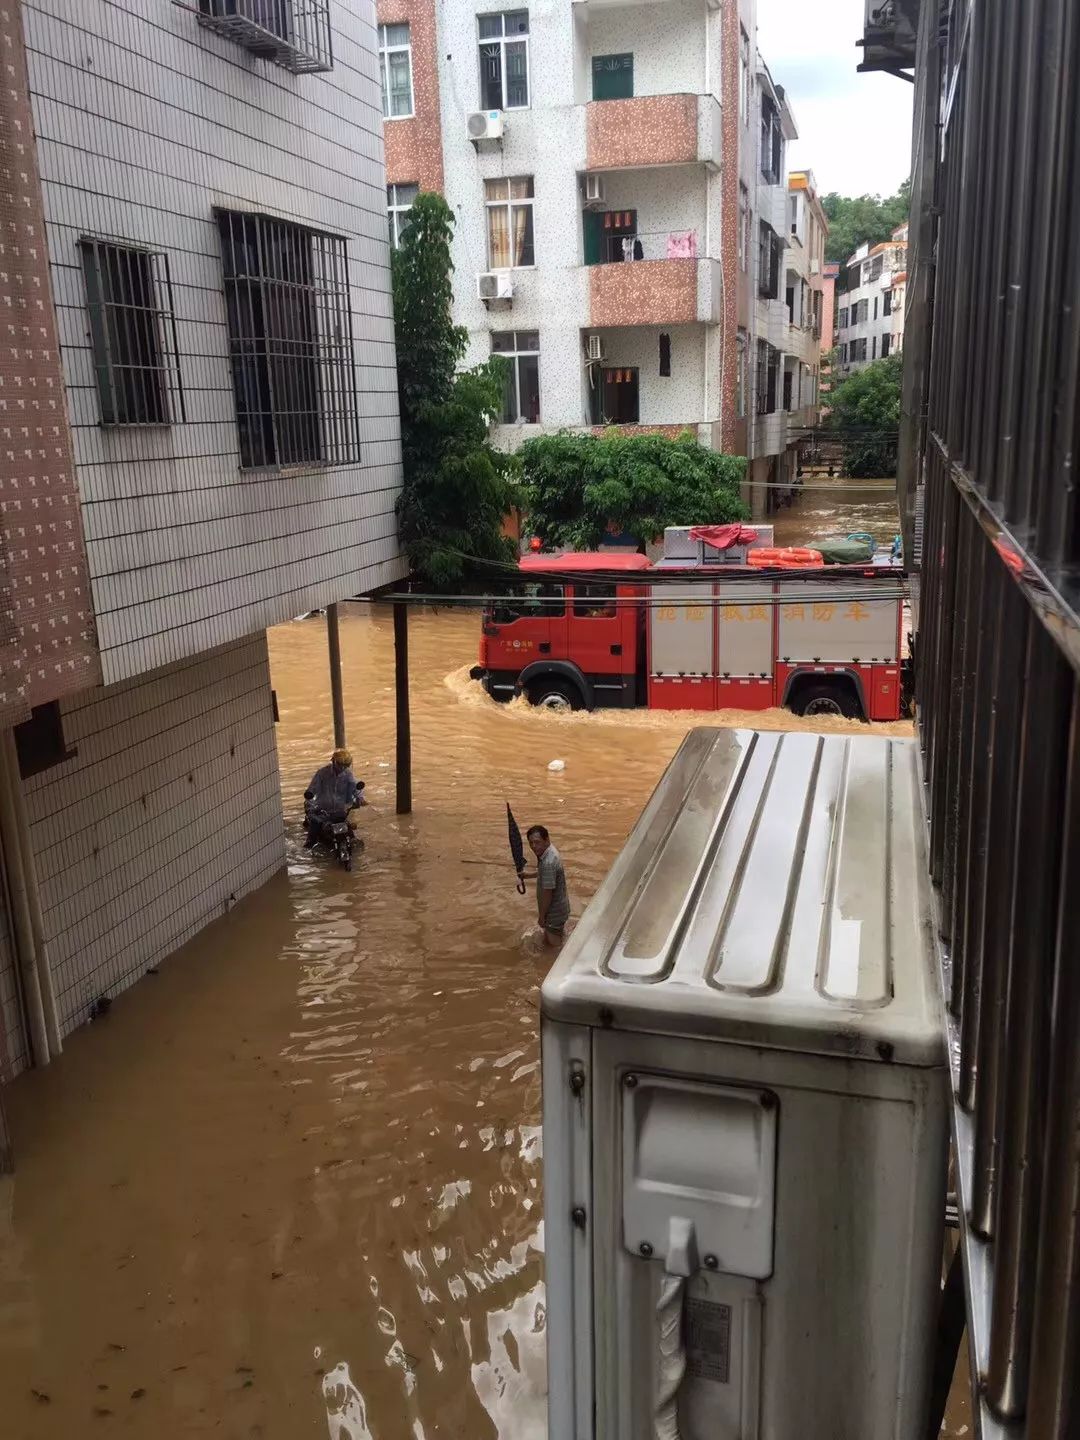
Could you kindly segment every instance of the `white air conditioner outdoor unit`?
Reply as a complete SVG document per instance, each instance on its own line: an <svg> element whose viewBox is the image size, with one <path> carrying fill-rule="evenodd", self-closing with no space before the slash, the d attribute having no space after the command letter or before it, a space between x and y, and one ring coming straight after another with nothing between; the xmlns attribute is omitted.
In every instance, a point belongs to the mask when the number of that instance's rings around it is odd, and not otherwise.
<svg viewBox="0 0 1080 1440"><path fill-rule="evenodd" d="M467 125L468 137L475 144L484 141L502 141L504 133L504 114L499 109L472 113L468 116Z"/></svg>
<svg viewBox="0 0 1080 1440"><path fill-rule="evenodd" d="M935 987L917 748L910 741L701 728L689 734L541 988L549 1419L550 1436L679 1437L683 1440L836 1440L839 1436L912 1437L925 1432L940 1287L949 1071Z"/></svg>
<svg viewBox="0 0 1080 1440"><path fill-rule="evenodd" d="M513 279L510 273L506 271L497 271L478 274L477 279L477 297L485 303L495 301L511 301L514 294Z"/></svg>
<svg viewBox="0 0 1080 1440"><path fill-rule="evenodd" d="M604 359L603 338L599 333L592 333L587 336L587 351L589 362L600 362Z"/></svg>
<svg viewBox="0 0 1080 1440"><path fill-rule="evenodd" d="M587 208L598 208L604 204L604 184L602 175L592 174L587 174L584 178L585 204Z"/></svg>

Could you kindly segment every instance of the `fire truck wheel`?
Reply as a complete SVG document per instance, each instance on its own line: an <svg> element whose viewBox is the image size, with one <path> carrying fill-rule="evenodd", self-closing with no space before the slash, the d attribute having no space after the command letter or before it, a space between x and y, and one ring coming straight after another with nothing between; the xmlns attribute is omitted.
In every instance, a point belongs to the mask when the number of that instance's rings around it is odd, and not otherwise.
<svg viewBox="0 0 1080 1440"><path fill-rule="evenodd" d="M582 708L582 698L577 688L568 682L554 677L543 677L530 682L527 693L530 703L535 706L557 711L577 710Z"/></svg>
<svg viewBox="0 0 1080 1440"><path fill-rule="evenodd" d="M794 712L803 716L827 715L850 718L861 718L861 708L857 697L848 684L818 684L801 687L793 698L790 707Z"/></svg>

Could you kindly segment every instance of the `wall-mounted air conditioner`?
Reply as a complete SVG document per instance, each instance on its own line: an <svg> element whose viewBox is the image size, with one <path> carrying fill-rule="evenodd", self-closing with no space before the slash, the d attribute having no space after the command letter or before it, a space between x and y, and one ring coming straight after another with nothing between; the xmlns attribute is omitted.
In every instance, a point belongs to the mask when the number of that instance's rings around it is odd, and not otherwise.
<svg viewBox="0 0 1080 1440"><path fill-rule="evenodd" d="M514 291L512 275L507 271L494 271L477 275L477 295L480 300L489 303L495 301L512 301Z"/></svg>
<svg viewBox="0 0 1080 1440"><path fill-rule="evenodd" d="M584 186L585 206L590 209L599 208L604 204L604 183L602 175L588 174L584 178Z"/></svg>
<svg viewBox="0 0 1080 1440"><path fill-rule="evenodd" d="M598 333L590 333L587 337L587 353L589 362L601 362L604 358L603 337Z"/></svg>
<svg viewBox="0 0 1080 1440"><path fill-rule="evenodd" d="M499 109L472 113L467 118L468 138L476 145L485 141L501 142L504 134L504 114Z"/></svg>
<svg viewBox="0 0 1080 1440"><path fill-rule="evenodd" d="M550 1435L693 1440L838 1440L839 1436L909 1437L923 1434L931 1387L940 1283L949 1072L935 990L917 752L911 741L695 729L686 739L542 987L543 1127Z"/></svg>

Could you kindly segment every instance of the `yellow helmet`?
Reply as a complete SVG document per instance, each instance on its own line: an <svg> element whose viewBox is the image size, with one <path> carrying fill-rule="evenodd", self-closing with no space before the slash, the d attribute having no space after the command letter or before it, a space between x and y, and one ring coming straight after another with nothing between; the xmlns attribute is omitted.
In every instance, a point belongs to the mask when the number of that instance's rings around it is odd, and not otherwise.
<svg viewBox="0 0 1080 1440"><path fill-rule="evenodd" d="M353 759L351 751L346 748L339 748L334 750L331 759L333 763L339 764L347 768L351 767Z"/></svg>

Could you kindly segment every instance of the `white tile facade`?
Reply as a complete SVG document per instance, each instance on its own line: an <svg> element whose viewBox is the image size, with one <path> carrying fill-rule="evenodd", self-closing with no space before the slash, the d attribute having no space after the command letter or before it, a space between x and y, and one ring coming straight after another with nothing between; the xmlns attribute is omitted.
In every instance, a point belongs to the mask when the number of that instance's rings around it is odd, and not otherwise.
<svg viewBox="0 0 1080 1440"><path fill-rule="evenodd" d="M394 509L402 478L386 224L381 108L371 0L332 0L333 70L296 77L199 26L194 7L157 0L25 0L25 32L53 281L104 675L107 684L198 654L309 609L401 577ZM289 471L240 471L215 207L263 212L347 239L361 438L360 463ZM114 238L168 253L188 421L159 429L101 428L77 243L83 235Z"/></svg>
<svg viewBox="0 0 1080 1440"><path fill-rule="evenodd" d="M62 703L65 742L78 754L24 783L59 1019L64 1034L86 1021L96 997L117 994L280 868L284 860L284 835L265 634L102 690L89 691ZM10 1058L17 1071L29 1061L15 1005L12 961L0 930L0 989Z"/></svg>

